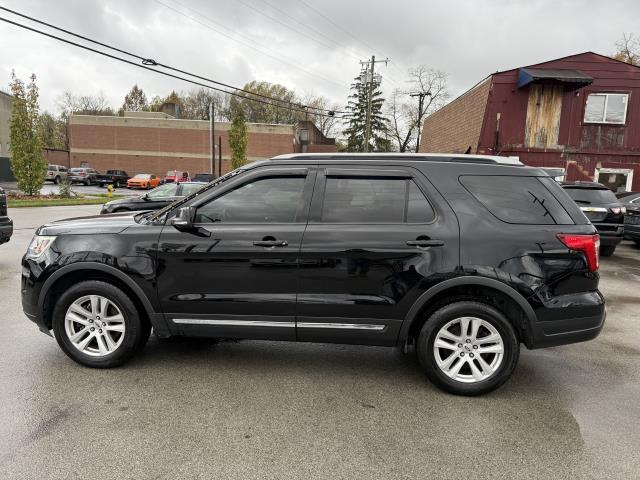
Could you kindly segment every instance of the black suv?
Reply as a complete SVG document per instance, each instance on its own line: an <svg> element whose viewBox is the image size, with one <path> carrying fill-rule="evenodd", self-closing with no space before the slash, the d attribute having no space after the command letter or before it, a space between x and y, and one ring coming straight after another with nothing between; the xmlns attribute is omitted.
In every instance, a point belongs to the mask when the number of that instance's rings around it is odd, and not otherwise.
<svg viewBox="0 0 640 480"><path fill-rule="evenodd" d="M517 364L521 343L531 349L594 339L604 327L605 301L598 289L598 236L595 228L555 181L542 171L505 158L480 156L345 154L283 156L248 165L223 176L192 195L155 212L105 215L54 222L39 228L23 259L22 294L24 312L47 334L51 329L65 354L83 365L100 368L121 365L143 347L152 328L160 338L176 335L345 343L406 347L412 344L430 380L450 392L471 395L490 391L506 381Z"/></svg>
<svg viewBox="0 0 640 480"><path fill-rule="evenodd" d="M600 236L600 255L605 256L610 256L614 253L617 246L623 239L624 233L624 220L626 209L616 197L612 191L603 184L592 182L576 181L578 182L561 182L562 186L569 195L595 226Z"/></svg>
<svg viewBox="0 0 640 480"><path fill-rule="evenodd" d="M13 231L13 224L12 220L8 217L7 208L7 202L6 195L3 189L0 186L0 245L9 241L12 235Z"/></svg>

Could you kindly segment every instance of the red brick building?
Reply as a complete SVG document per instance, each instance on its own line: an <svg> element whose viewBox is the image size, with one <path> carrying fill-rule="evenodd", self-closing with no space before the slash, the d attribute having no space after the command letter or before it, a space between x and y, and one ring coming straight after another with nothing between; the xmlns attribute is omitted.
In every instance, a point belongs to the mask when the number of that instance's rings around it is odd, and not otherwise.
<svg viewBox="0 0 640 480"><path fill-rule="evenodd" d="M210 125L208 121L177 119L161 112L126 112L125 116L99 116L71 115L69 127L70 161L72 167L87 165L99 171L111 169L123 169L132 175L138 173L151 173L162 177L168 170L186 170L193 174L210 172L211 144ZM311 122L301 122L297 125L247 124L248 137L247 148L248 161L267 159L280 154L307 151L321 151L325 148L336 152L335 140L324 137ZM221 138L223 174L230 170L230 153L228 141L228 134L231 124L227 122L215 122L215 132L216 144ZM215 169L218 174L218 152L216 147Z"/></svg>
<svg viewBox="0 0 640 480"><path fill-rule="evenodd" d="M471 153L516 156L527 165L563 169L566 180L594 180L602 182L614 190L640 190L640 68L591 52L587 52L529 66L494 73L424 120L420 148L420 152L440 152Z"/></svg>

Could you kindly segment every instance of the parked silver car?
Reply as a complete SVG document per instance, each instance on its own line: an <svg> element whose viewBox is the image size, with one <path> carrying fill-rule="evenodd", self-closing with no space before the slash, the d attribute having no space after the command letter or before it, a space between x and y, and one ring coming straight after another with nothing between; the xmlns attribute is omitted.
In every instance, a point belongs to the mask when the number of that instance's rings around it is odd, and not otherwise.
<svg viewBox="0 0 640 480"><path fill-rule="evenodd" d="M51 164L47 166L47 171L45 175L45 181L51 181L56 184L59 184L61 180L68 178L68 168L64 166Z"/></svg>

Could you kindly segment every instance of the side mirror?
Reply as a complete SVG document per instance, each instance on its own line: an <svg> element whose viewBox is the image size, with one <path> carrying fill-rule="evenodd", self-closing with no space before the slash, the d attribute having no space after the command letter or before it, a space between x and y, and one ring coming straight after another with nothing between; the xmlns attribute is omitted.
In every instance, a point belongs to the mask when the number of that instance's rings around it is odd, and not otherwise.
<svg viewBox="0 0 640 480"><path fill-rule="evenodd" d="M203 237L211 237L211 232L204 228L194 225L195 215L196 211L194 207L188 206L190 207L185 207L179 208L174 216L168 222L181 232L190 233Z"/></svg>
<svg viewBox="0 0 640 480"><path fill-rule="evenodd" d="M192 207L183 207L178 209L174 216L170 219L170 223L178 230L183 231L189 231L193 229L193 223L195 216L195 209Z"/></svg>

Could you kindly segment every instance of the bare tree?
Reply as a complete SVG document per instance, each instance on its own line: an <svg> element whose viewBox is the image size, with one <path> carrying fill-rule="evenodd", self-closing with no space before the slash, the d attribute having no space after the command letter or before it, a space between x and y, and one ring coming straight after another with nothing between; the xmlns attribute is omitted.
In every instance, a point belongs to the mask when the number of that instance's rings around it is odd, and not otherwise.
<svg viewBox="0 0 640 480"><path fill-rule="evenodd" d="M410 99L406 93L396 88L388 99L386 111L389 121L389 133L396 145L396 149L400 152L410 151L415 141L415 135L417 120L417 104L414 109L409 102Z"/></svg>
<svg viewBox="0 0 640 480"><path fill-rule="evenodd" d="M334 113L334 115L330 115L330 112L334 112L340 110L340 105L334 102L332 103L327 97L307 95L302 100L302 104L307 105L309 108L307 118L312 121L325 137L332 138L337 135L339 126L339 120Z"/></svg>
<svg viewBox="0 0 640 480"><path fill-rule="evenodd" d="M95 95L81 95L79 96L67 91L62 94L57 100L57 104L60 116L66 118L73 113L87 115L99 115L112 116L116 114L105 98L103 92L99 92Z"/></svg>
<svg viewBox="0 0 640 480"><path fill-rule="evenodd" d="M409 87L405 90L394 90L386 111L389 118L391 136L396 144L397 151L404 152L414 149L417 153L419 147L419 132L424 118L445 105L450 97L447 87L448 76L445 72L422 65L409 70Z"/></svg>
<svg viewBox="0 0 640 480"><path fill-rule="evenodd" d="M640 66L640 37L635 35L632 33L629 34L623 33L623 37L615 43L616 51L613 56L613 58L635 66Z"/></svg>

